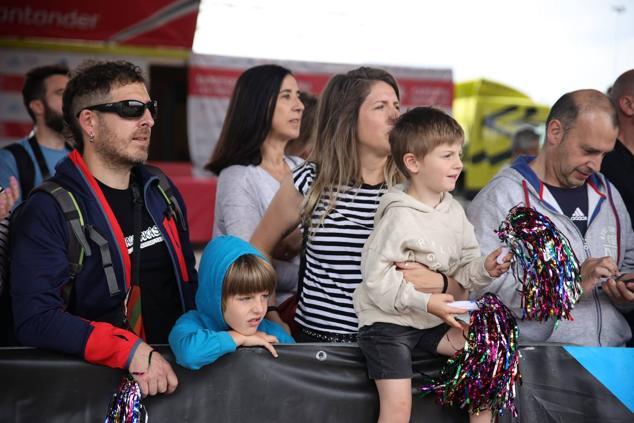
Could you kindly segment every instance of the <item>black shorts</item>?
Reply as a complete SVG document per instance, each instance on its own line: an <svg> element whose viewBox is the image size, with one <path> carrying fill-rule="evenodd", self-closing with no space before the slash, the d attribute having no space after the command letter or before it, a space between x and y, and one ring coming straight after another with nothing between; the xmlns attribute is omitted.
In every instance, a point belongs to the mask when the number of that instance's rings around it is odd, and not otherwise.
<svg viewBox="0 0 634 423"><path fill-rule="evenodd" d="M416 352L424 352L436 354L438 345L445 334L449 331L450 327L446 324L427 329L419 329L387 323L375 323L369 326L364 326L359 330L358 339L358 344L366 359L369 379L407 379L413 377L412 364L412 355Z"/></svg>

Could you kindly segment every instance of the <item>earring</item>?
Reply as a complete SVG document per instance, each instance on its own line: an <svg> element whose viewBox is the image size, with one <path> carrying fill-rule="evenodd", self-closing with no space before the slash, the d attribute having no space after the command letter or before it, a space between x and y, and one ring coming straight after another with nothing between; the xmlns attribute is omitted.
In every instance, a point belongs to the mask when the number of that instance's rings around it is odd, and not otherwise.
<svg viewBox="0 0 634 423"><path fill-rule="evenodd" d="M93 143L94 141L94 133L90 133L92 134L89 134L89 142Z"/></svg>

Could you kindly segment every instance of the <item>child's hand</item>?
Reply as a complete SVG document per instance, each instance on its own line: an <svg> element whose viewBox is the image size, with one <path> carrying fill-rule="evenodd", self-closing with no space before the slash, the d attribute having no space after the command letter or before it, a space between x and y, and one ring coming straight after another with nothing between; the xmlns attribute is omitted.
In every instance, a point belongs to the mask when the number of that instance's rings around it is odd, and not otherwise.
<svg viewBox="0 0 634 423"><path fill-rule="evenodd" d="M19 188L18 183L15 177L11 176L9 182L9 186L4 188L4 190L0 190L0 220L1 220L8 216L19 196Z"/></svg>
<svg viewBox="0 0 634 423"><path fill-rule="evenodd" d="M512 253L508 253L502 259L500 264L497 259L501 252L503 248L499 247L488 255L485 260L485 268L491 277L496 278L507 272L510 266L512 257Z"/></svg>
<svg viewBox="0 0 634 423"><path fill-rule="evenodd" d="M245 346L249 347L254 346L260 346L264 347L276 358L279 356L272 344L279 342L277 337L268 334L264 332L259 331L252 335L244 335L232 330L233 331L228 331L238 346Z"/></svg>
<svg viewBox="0 0 634 423"><path fill-rule="evenodd" d="M447 304L454 301L454 297L449 294L432 294L427 305L427 312L428 312L440 318L451 326L459 329L463 329L462 324L456 320L454 316L467 313L467 310L452 307Z"/></svg>

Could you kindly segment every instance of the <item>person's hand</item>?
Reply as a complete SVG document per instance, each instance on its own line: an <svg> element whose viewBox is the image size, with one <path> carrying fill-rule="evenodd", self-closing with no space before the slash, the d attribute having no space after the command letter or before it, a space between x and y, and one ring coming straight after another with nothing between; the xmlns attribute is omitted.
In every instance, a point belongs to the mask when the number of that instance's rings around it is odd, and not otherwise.
<svg viewBox="0 0 634 423"><path fill-rule="evenodd" d="M467 310L462 309L449 306L448 303L454 302L454 297L449 294L432 294L427 305L427 312L428 312L440 318L449 325L456 328L461 329L463 328L462 324L455 319L455 315L467 313Z"/></svg>
<svg viewBox="0 0 634 423"><path fill-rule="evenodd" d="M417 291L427 293L441 293L443 288L443 281L442 276L438 273L429 269L427 266L417 262L395 262L396 269L402 273L405 280L408 282L412 283Z"/></svg>
<svg viewBox="0 0 634 423"><path fill-rule="evenodd" d="M11 176L9 180L9 186L4 188L0 194L0 220L6 218L10 213L15 203L19 197L19 186L17 181L15 177Z"/></svg>
<svg viewBox="0 0 634 423"><path fill-rule="evenodd" d="M506 254L501 261L503 262L498 264L497 257L502 253L502 248L500 247L490 253L486 258L484 264L485 268L491 277L496 278L507 272L511 264L512 257L512 253Z"/></svg>
<svg viewBox="0 0 634 423"><path fill-rule="evenodd" d="M629 273L617 278L623 280L617 280L610 278L601 286L603 290L613 303L618 304L627 304L634 303L634 273ZM632 282L626 282L632 279Z"/></svg>
<svg viewBox="0 0 634 423"><path fill-rule="evenodd" d="M276 244L272 254L274 258L280 260L287 261L291 259L297 255L301 251L302 241L302 234L301 229L297 228L288 235Z"/></svg>
<svg viewBox="0 0 634 423"><path fill-rule="evenodd" d="M444 285L442 274L431 270L426 266L420 263L411 261L409 262L395 262L396 269L403 273L404 279L408 282L412 283L417 291L431 294L438 293L442 293ZM457 299L464 300L468 298L468 291L452 278L448 276L448 288L447 292L454 296Z"/></svg>
<svg viewBox="0 0 634 423"><path fill-rule="evenodd" d="M287 334L291 335L291 331L289 325L284 322L280 316L278 312L278 311L273 310L268 312L267 312L265 316L265 319L272 321L280 325L284 330Z"/></svg>
<svg viewBox="0 0 634 423"><path fill-rule="evenodd" d="M158 393L166 393L171 394L176 388L178 384L178 380L170 364L158 352L153 350L152 347L145 343L141 343L137 348L135 352L128 370L140 387L143 397L156 395Z"/></svg>
<svg viewBox="0 0 634 423"><path fill-rule="evenodd" d="M611 257L606 256L599 258L589 258L584 261L580 268L581 284L584 292L591 292L595 285L603 278L609 278L619 273L617 265Z"/></svg>
<svg viewBox="0 0 634 423"><path fill-rule="evenodd" d="M253 335L244 335L230 329L229 333L232 337L237 346L244 346L248 347L255 346L260 346L264 347L276 358L279 356L272 344L279 342L277 337L268 334L264 332L258 331Z"/></svg>

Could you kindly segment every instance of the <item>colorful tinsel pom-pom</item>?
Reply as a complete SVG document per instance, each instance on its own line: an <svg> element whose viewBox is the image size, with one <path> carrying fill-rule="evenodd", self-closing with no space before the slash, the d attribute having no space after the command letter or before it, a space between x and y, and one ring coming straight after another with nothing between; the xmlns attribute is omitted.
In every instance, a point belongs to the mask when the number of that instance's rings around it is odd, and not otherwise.
<svg viewBox="0 0 634 423"><path fill-rule="evenodd" d="M471 312L470 323L464 347L448 360L437 378L420 388L424 396L431 393L436 395L438 402L444 405L465 408L472 414L476 414L487 409L491 410L493 417L503 413L504 409L509 410L514 417L518 415L514 404L515 394L515 382L521 378L519 374L519 351L517 350L518 332L517 322L512 312L494 294L488 293L477 301L479 310Z"/></svg>
<svg viewBox="0 0 634 423"><path fill-rule="evenodd" d="M579 262L567 239L548 217L529 207L515 206L509 212L496 232L501 241L508 246L514 257L512 270L515 277L522 285L522 319L544 321L550 318L572 320L571 311L583 292L580 282L580 267Z"/></svg>
<svg viewBox="0 0 634 423"><path fill-rule="evenodd" d="M148 423L148 413L141 401L141 391L139 385L130 375L122 379L108 406L107 414L105 419L105 423Z"/></svg>

